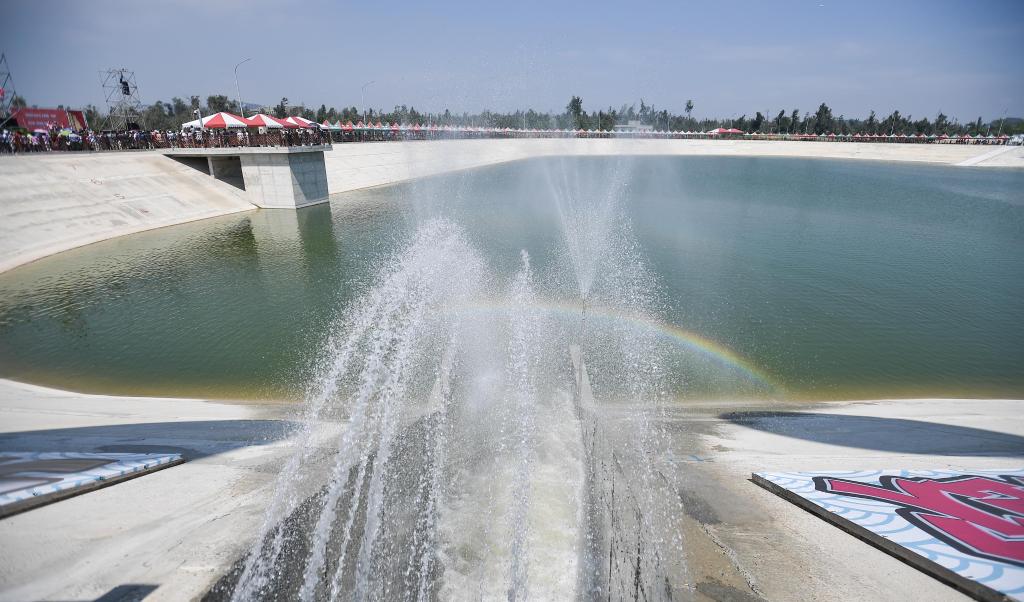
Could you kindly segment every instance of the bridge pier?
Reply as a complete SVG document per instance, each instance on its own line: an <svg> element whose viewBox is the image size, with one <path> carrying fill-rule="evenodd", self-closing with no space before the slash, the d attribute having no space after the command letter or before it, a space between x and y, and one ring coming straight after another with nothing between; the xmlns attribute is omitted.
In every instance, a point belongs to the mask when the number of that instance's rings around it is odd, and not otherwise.
<svg viewBox="0 0 1024 602"><path fill-rule="evenodd" d="M329 144L316 146L213 148L190 148L170 149L164 153L171 158L205 172L215 178L244 190L251 203L261 208L296 209L328 201L329 196L324 157L324 152L333 149Z"/></svg>

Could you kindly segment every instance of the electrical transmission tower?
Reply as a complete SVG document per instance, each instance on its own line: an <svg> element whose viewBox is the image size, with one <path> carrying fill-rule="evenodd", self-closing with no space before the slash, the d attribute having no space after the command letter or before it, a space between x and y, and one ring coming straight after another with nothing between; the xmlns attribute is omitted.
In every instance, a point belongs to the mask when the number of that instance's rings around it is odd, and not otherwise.
<svg viewBox="0 0 1024 602"><path fill-rule="evenodd" d="M0 53L0 127L4 126L11 119L13 110L11 105L17 95L12 77L5 54Z"/></svg>
<svg viewBox="0 0 1024 602"><path fill-rule="evenodd" d="M144 127L142 116L142 104L138 95L138 89L135 79L135 73L124 68L118 69L113 68L100 73L108 112L104 125L104 129L124 130Z"/></svg>

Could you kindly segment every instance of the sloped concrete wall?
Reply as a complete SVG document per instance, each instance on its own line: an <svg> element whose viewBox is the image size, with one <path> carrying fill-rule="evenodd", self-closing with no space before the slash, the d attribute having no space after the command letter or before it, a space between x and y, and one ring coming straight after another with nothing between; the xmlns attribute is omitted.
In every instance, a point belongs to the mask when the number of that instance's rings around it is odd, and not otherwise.
<svg viewBox="0 0 1024 602"><path fill-rule="evenodd" d="M990 152L992 147L981 146L775 141L669 140L621 139L476 139L335 144L332 151L324 153L330 194L387 184L459 170L536 157L555 156L643 155L702 156L777 156L922 162L952 165ZM976 164L1024 167L1024 146Z"/></svg>
<svg viewBox="0 0 1024 602"><path fill-rule="evenodd" d="M113 153L32 155L0 158L0 272L54 253L113 237L169 225L253 209L242 190L157 153L141 151Z"/></svg>

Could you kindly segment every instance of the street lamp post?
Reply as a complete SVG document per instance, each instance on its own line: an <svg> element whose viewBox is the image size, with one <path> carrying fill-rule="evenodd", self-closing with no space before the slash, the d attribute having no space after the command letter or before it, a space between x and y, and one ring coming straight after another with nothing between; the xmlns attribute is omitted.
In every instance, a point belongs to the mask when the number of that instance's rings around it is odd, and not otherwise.
<svg viewBox="0 0 1024 602"><path fill-rule="evenodd" d="M366 109L364 93L366 88L371 85L375 83L375 81L369 81L362 85L361 90L361 103L363 110L363 122L366 123Z"/></svg>
<svg viewBox="0 0 1024 602"><path fill-rule="evenodd" d="M237 75L237 71L238 67L247 62L253 59L250 58L246 58L234 67L234 73L236 88L236 96L238 101L240 114L243 118L245 117L241 99L240 92Z"/></svg>

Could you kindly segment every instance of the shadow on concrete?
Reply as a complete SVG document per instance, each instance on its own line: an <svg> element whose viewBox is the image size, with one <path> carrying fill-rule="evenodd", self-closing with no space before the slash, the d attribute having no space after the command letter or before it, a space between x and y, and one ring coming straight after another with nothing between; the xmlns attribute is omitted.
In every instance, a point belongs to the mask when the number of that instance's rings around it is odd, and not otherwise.
<svg viewBox="0 0 1024 602"><path fill-rule="evenodd" d="M95 600L93 602L139 602L143 600L158 588L158 585L144 584L123 584L115 587Z"/></svg>
<svg viewBox="0 0 1024 602"><path fill-rule="evenodd" d="M180 156L164 155L180 164L181 164L192 168L208 176L210 175L209 163L206 156Z"/></svg>
<svg viewBox="0 0 1024 602"><path fill-rule="evenodd" d="M158 588L158 586L146 584L127 584L115 587L105 594L94 601L97 602L137 602L142 600Z"/></svg>
<svg viewBox="0 0 1024 602"><path fill-rule="evenodd" d="M140 453L153 453L162 452L181 453L187 461L255 445L266 445L286 438L299 426L295 422L276 420L212 420L109 425L28 431L0 434L0 451L51 452Z"/></svg>
<svg viewBox="0 0 1024 602"><path fill-rule="evenodd" d="M778 435L826 444L895 453L964 456L1024 457L1024 437L969 427L938 424L914 420L851 415L825 414L798 412L752 412L723 413L720 418L738 425Z"/></svg>

